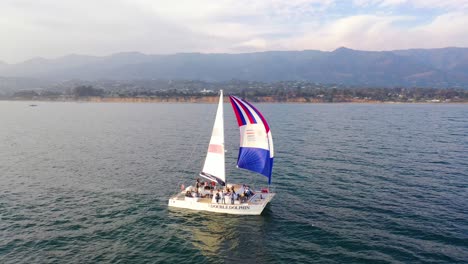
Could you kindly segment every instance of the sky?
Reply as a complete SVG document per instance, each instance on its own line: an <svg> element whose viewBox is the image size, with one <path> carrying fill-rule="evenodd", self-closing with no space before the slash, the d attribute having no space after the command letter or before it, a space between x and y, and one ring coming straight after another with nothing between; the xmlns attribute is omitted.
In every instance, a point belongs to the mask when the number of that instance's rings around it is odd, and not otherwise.
<svg viewBox="0 0 468 264"><path fill-rule="evenodd" d="M55 58L71 54L81 54L103 56L121 52L140 52L148 54L168 54L186 52L219 53L238 53L277 50L317 50L330 51L342 46L362 50L388 50L417 48L468 47L468 0L266 0L39 0L0 0L0 62L16 63L36 57Z"/></svg>

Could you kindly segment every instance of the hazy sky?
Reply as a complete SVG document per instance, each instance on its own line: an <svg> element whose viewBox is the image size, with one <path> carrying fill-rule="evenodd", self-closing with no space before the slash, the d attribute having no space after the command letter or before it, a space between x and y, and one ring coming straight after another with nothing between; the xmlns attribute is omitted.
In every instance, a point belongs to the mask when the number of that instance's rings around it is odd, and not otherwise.
<svg viewBox="0 0 468 264"><path fill-rule="evenodd" d="M415 48L431 48L453 46L468 47L468 0L267 0L81 0L0 0L0 60L14 63L34 57L53 58L69 54L107 55L118 52L135 51L152 54L162 54L182 52L222 52L233 53L272 50L301 50L308 49L331 50L344 46L355 49L380 50Z"/></svg>

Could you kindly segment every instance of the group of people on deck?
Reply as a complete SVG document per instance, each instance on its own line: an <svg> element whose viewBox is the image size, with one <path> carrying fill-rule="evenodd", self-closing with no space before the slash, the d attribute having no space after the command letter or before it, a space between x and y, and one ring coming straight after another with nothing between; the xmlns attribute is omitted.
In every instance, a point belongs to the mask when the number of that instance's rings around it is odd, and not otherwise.
<svg viewBox="0 0 468 264"><path fill-rule="evenodd" d="M236 200L239 200L241 204L242 203L246 202L250 197L254 195L254 193L248 186L244 185L243 185L241 190L237 192L236 191L234 186L218 189L213 197L216 202L217 203L226 204L230 202L230 204L234 204Z"/></svg>
<svg viewBox="0 0 468 264"><path fill-rule="evenodd" d="M235 190L235 186L228 186L216 190L216 182L201 182L199 178L196 181L195 190L187 188L185 196L190 197L212 198L214 202L224 204L234 204L237 200L241 203L248 201L254 194L250 187L244 184L239 190Z"/></svg>

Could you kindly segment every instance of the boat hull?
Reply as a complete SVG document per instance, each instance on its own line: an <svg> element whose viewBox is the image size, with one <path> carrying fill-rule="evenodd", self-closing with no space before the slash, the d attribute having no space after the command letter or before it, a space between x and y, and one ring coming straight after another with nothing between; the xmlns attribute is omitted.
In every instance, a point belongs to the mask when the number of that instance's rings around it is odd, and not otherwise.
<svg viewBox="0 0 468 264"><path fill-rule="evenodd" d="M256 194L250 198L247 202L243 203L239 203L231 204L230 200L225 203L219 202L220 203L213 202L209 199L201 199L197 198L181 197L181 195L178 195L169 199L168 204L169 207L173 207L193 210L220 213L240 215L260 215L269 202L270 202L275 195L274 193L263 193L261 194Z"/></svg>

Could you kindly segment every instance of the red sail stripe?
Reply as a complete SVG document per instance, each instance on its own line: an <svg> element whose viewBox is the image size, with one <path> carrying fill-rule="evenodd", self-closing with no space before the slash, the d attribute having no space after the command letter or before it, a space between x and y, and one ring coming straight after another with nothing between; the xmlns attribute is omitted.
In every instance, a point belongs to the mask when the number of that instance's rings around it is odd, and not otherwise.
<svg viewBox="0 0 468 264"><path fill-rule="evenodd" d="M238 126L240 127L244 125L241 118L239 111L236 105L236 103L233 98L233 96L230 96L230 101L234 112L236 116L236 118L238 122Z"/></svg>
<svg viewBox="0 0 468 264"><path fill-rule="evenodd" d="M236 97L234 97L234 100L236 100L242 108L246 114L251 124L255 124L256 123L253 116L246 106L245 106L244 102Z"/></svg>
<svg viewBox="0 0 468 264"><path fill-rule="evenodd" d="M223 152L223 146L218 144L210 144L208 150L208 152L213 153L222 154Z"/></svg>
<svg viewBox="0 0 468 264"><path fill-rule="evenodd" d="M254 107L253 105L246 101L242 101L244 102L252 108L260 118L262 121L264 125L266 132L267 134L270 130L269 126L266 120L259 110Z"/></svg>

